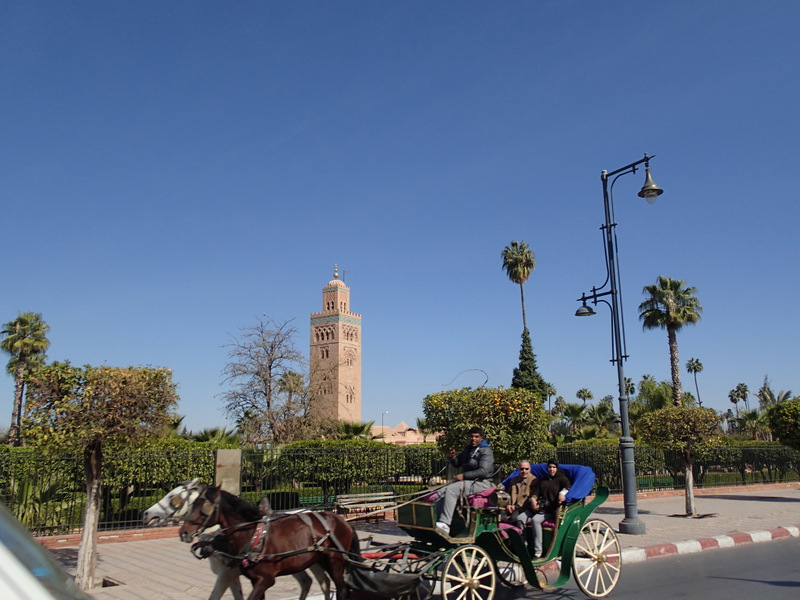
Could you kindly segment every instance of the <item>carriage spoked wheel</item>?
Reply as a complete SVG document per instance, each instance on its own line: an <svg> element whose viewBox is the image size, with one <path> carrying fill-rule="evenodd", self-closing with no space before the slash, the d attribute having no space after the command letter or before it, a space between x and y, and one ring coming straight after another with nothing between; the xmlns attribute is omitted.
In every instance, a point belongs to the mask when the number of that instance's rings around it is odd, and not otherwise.
<svg viewBox="0 0 800 600"><path fill-rule="evenodd" d="M441 594L442 600L493 600L496 588L496 576L493 562L487 553L480 547L473 545L465 545L459 547L449 555L442 569L441 582Z"/></svg>
<svg viewBox="0 0 800 600"><path fill-rule="evenodd" d="M620 576L621 564L621 548L616 534L612 527L604 521L597 519L593 519L585 522L579 533L575 546L572 567L573 575L576 583L583 593L592 598L603 598L613 590Z"/></svg>
<svg viewBox="0 0 800 600"><path fill-rule="evenodd" d="M500 583L512 588L516 588L523 587L527 581L522 565L516 562L499 560L501 561L495 561L496 572Z"/></svg>

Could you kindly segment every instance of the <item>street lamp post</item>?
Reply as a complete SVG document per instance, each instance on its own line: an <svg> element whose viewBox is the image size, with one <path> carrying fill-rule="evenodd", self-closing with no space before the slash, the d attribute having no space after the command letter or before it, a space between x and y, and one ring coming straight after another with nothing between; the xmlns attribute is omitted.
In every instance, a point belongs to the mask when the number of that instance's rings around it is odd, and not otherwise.
<svg viewBox="0 0 800 600"><path fill-rule="evenodd" d="M390 411L387 410L383 412L381 416L381 435L384 435L384 428L383 430L384 424L384 415L389 414Z"/></svg>
<svg viewBox="0 0 800 600"><path fill-rule="evenodd" d="M619 275L619 267L616 252L616 224L613 220L613 186L617 179L624 174L635 173L640 164L645 163L646 180L638 195L652 205L663 191L654 183L650 174L649 162L653 157L645 154L644 158L609 173L605 170L601 171L605 217L605 224L600 228L604 232L607 279L600 288L593 287L590 294L582 294L579 300L583 305L575 312L576 316L590 316L595 314L594 309L586 304L589 300L594 306L599 302L605 303L611 309L612 329L612 364L616 365L617 371L621 425L620 450L622 465L622 479L625 517L619 524L619 532L627 534L644 534L646 530L645 524L639 519L638 512L633 440L630 434L627 389L624 376L623 363L628 357L626 353L622 308L619 300L621 293L618 287ZM606 295L611 297L611 303L603 299ZM614 177L609 188L608 179Z"/></svg>

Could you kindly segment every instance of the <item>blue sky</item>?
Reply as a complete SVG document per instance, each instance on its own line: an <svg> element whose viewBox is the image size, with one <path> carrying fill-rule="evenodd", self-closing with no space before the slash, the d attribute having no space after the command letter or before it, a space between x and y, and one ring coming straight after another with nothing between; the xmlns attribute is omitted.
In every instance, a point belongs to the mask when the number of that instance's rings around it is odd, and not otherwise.
<svg viewBox="0 0 800 600"><path fill-rule="evenodd" d="M616 393L616 372L610 363L610 318L602 306L591 320L574 318L578 296L603 282L601 169L613 171L650 153L653 178L665 191L653 207L636 197L644 172L620 177L614 190L629 358L625 374L638 382L644 373L669 380L667 333L642 330L637 317L642 288L662 274L696 286L704 320L678 333L680 361L697 356L705 366L698 378L703 404L722 410L732 408L726 394L741 381L755 393L767 374L774 390L800 390L798 355L799 312L797 171L800 3L769 1L691 2L464 2L0 2L0 193L4 215L0 317L6 323L20 311L40 311L51 328L49 358L76 363L172 367L181 398L179 411L190 430L226 425L219 396L229 337L265 314L279 321L294 318L298 347L307 351L309 314L321 310L321 292L337 263L351 289L351 309L363 315L363 420L414 423L427 393L484 383L507 387L517 363L522 329L519 290L501 271L500 251L513 239L529 243L538 264L525 289L529 324L540 371L569 402L586 386L596 398ZM0 381L0 423L10 422L13 380ZM682 370L684 388L694 391L692 378Z"/></svg>

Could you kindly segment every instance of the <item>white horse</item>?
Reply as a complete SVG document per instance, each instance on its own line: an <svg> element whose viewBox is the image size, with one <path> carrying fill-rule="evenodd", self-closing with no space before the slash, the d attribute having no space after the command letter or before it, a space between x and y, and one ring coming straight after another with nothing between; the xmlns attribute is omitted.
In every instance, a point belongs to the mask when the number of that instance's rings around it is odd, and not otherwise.
<svg viewBox="0 0 800 600"><path fill-rule="evenodd" d="M195 479L177 486L155 504L143 512L142 521L145 526L151 526L158 525L170 520L179 520L188 514L194 502L200 494L199 479ZM220 600L227 589L231 590L234 600L243 600L243 594L240 580L241 570L237 567L227 567L223 559L215 553L209 557L211 570L218 576L208 600ZM314 564L308 569L314 576L323 592L325 600L330 600L330 580L320 564ZM311 588L312 580L306 572L300 572L292 575L301 587L301 593L298 600L305 600ZM258 506L266 515L271 512L268 501L265 497Z"/></svg>

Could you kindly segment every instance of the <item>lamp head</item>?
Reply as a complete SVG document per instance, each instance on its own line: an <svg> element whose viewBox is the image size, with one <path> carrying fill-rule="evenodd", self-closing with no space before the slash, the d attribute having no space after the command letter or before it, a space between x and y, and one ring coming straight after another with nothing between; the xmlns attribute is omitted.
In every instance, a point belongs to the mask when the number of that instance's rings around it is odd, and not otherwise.
<svg viewBox="0 0 800 600"><path fill-rule="evenodd" d="M591 316L597 314L592 307L588 306L585 303L576 311L575 316Z"/></svg>
<svg viewBox="0 0 800 600"><path fill-rule="evenodd" d="M657 186L657 185L653 180L651 175L649 166L646 166L646 177L645 182L638 195L640 197L646 199L647 202L652 205L656 202L658 196L662 194L663 190Z"/></svg>

